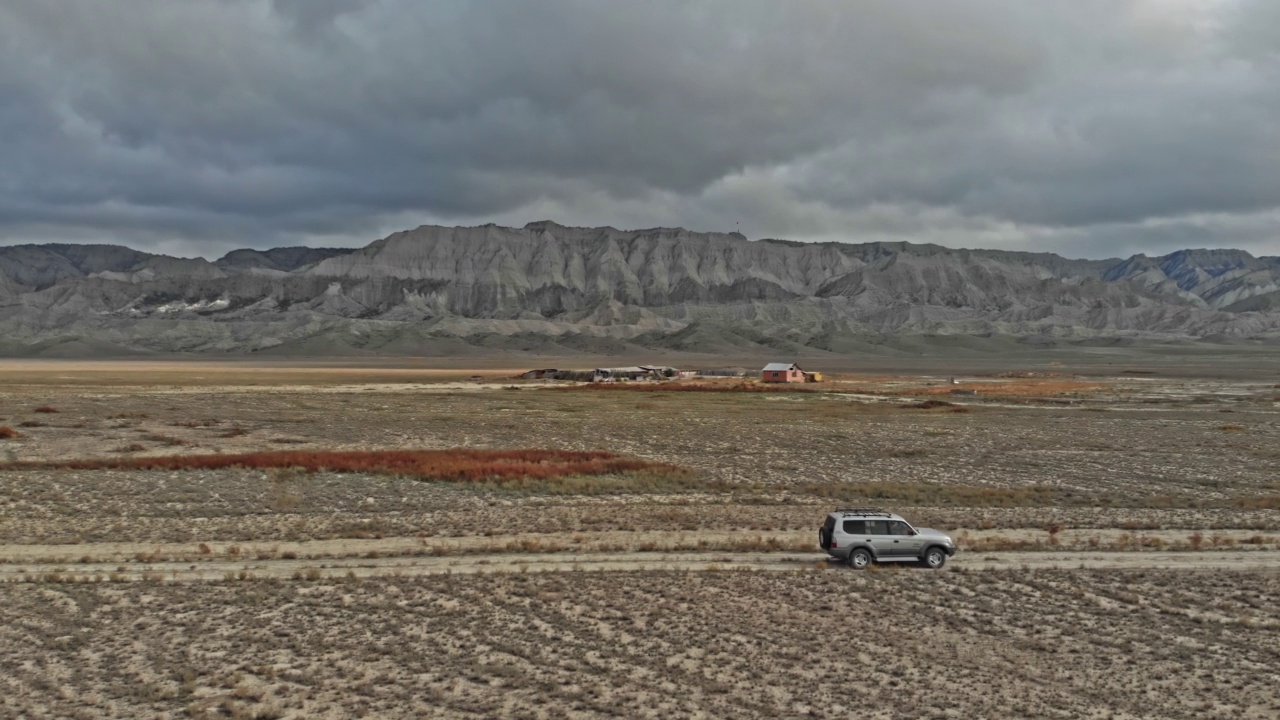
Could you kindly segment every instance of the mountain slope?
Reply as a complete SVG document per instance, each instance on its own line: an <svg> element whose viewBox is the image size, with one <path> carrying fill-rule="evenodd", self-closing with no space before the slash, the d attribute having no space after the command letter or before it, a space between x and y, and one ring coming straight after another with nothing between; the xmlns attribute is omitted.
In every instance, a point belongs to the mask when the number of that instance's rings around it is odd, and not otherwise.
<svg viewBox="0 0 1280 720"><path fill-rule="evenodd" d="M349 249L294 247L282 247L263 251L251 249L236 250L215 261L215 265L228 274L263 272L270 274L286 274L306 267L331 257L340 256L354 251Z"/></svg>
<svg viewBox="0 0 1280 720"><path fill-rule="evenodd" d="M216 261L170 258L112 246L41 245L0 248L0 354L154 352L259 352L307 354L488 352L496 349L579 352L624 352L644 348L705 352L810 348L834 352L857 351L872 337L931 335L1089 340L1095 338L1280 338L1280 258L1255 258L1241 251L1183 251L1159 258L1073 260L1046 253L964 250L906 243L810 244L663 228L623 231L612 228L569 228L545 221L516 229L496 226L449 228L428 226L397 233L359 249L284 248L234 251Z"/></svg>

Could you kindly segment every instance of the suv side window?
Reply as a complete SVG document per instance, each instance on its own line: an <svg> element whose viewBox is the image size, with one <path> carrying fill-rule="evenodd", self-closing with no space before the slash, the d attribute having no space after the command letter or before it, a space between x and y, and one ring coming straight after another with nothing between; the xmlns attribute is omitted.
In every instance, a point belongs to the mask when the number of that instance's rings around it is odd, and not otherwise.
<svg viewBox="0 0 1280 720"><path fill-rule="evenodd" d="M866 521L860 520L845 520L843 524L843 531L845 534L858 535L862 535L867 534L866 525Z"/></svg>
<svg viewBox="0 0 1280 720"><path fill-rule="evenodd" d="M910 527L904 521L890 521L888 534L899 536L907 536L912 534Z"/></svg>
<svg viewBox="0 0 1280 720"><path fill-rule="evenodd" d="M887 535L888 533L887 525L886 521L880 520L868 520L866 523L866 534L873 535Z"/></svg>

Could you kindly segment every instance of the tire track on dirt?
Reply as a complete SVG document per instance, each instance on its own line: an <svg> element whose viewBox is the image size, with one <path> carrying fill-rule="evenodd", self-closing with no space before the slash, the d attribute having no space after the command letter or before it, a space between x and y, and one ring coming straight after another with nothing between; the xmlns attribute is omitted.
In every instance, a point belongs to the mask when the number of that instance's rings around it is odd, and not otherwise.
<svg viewBox="0 0 1280 720"><path fill-rule="evenodd" d="M106 563L48 564L44 563L0 565L0 581L90 582L147 580L173 582L266 579L314 579L350 577L405 577L448 574L560 572L602 572L675 570L687 572L742 571L853 571L828 560L821 553L772 552L756 553L712 552L623 552L615 553L501 553L450 557L406 556L387 558L330 558L138 563L119 565ZM1173 569L1200 571L1280 572L1280 552L1234 550L1189 552L1046 552L1042 551L962 553L951 559L944 571L958 569L966 571L1037 569L1096 570ZM930 572L906 564L878 566L864 573L904 570Z"/></svg>
<svg viewBox="0 0 1280 720"><path fill-rule="evenodd" d="M284 558L307 559L429 555L585 553L660 552L806 552L816 549L816 530L627 530L457 536L433 535L281 541L277 540L156 542L125 541L72 544L0 544L0 564L130 563L148 558L166 562ZM1280 535L1247 530L1220 530L1172 529L1141 531L1114 529L1064 529L1051 536L1042 528L1014 528L985 530L960 528L950 532L965 554L1020 551L1059 552L1166 551L1191 551L1190 537L1197 537L1200 543L1195 552L1235 549L1254 551L1280 550Z"/></svg>

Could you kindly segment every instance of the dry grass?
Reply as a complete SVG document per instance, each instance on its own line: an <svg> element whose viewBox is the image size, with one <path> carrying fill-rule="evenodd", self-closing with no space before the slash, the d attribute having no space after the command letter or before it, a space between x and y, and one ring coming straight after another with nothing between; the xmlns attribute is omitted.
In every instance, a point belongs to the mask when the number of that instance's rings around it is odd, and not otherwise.
<svg viewBox="0 0 1280 720"><path fill-rule="evenodd" d="M214 470L235 468L253 470L276 469L294 469L310 473L325 472L396 476L422 480L469 483L492 483L504 486L519 486L524 481L543 481L594 476L669 476L692 480L691 472L671 464L627 458L608 452L581 452L537 449L503 450L452 449L448 450L338 452L281 451L240 454L192 455L92 459L37 463L13 462L0 464L0 470L156 470L167 471Z"/></svg>
<svg viewBox="0 0 1280 720"><path fill-rule="evenodd" d="M984 381L979 381L963 384L960 389L977 391L978 396L1008 398L1028 398L1051 397L1067 395L1100 393L1109 389L1110 383L1095 381L1049 378L1045 379L1023 379ZM935 385L921 386L917 385L894 389L886 394L914 396L932 396L949 394L958 387L949 385ZM866 392L887 392L875 388L868 388Z"/></svg>
<svg viewBox="0 0 1280 720"><path fill-rule="evenodd" d="M901 406L905 409L917 409L928 410L944 408L958 408L955 404L944 400L934 399L929 399L916 403L912 403Z"/></svg>
<svg viewBox="0 0 1280 720"><path fill-rule="evenodd" d="M1239 498L1232 503L1234 507L1241 510L1280 510L1280 495L1273 495Z"/></svg>
<svg viewBox="0 0 1280 720"><path fill-rule="evenodd" d="M174 436L161 433L149 433L144 435L142 439L150 442L154 442L166 446L174 447L179 446L184 446L190 444L188 440Z"/></svg>
<svg viewBox="0 0 1280 720"><path fill-rule="evenodd" d="M1026 485L1015 487L1001 487L884 481L851 483L813 483L801 485L796 490L802 494L829 499L842 504L857 506L868 503L894 504L915 507L1022 508L1098 508L1229 509L1254 511L1280 509L1280 495L1253 495L1230 498L1194 493L1169 493L1148 497L1136 497L1127 493L1082 493L1071 489L1046 485ZM927 454L919 450L897 450L895 456L912 457Z"/></svg>
<svg viewBox="0 0 1280 720"><path fill-rule="evenodd" d="M1279 630L1268 603L1280 591L1275 574L1095 571L928 572L892 569L858 574L841 569L793 573L671 572L518 574L353 580L308 564L291 580L256 580L251 571L228 572L224 580L204 585L172 585L159 576L142 583L96 582L70 584L54 573L46 584L0 586L7 622L0 624L1 706L13 717L431 717L435 718L684 717L846 717L891 702L895 717L1194 717L1208 720L1274 717L1280 698L1270 670L1280 664Z"/></svg>
<svg viewBox="0 0 1280 720"><path fill-rule="evenodd" d="M424 383L447 383L474 380L478 372L485 381L507 378L526 369L511 367L509 362L486 362L470 358L468 368L421 367L417 360L394 359L384 363L372 358L358 367L342 367L321 361L310 363L295 361L250 363L196 360L180 361L129 360L113 361L59 361L0 359L0 383L33 387L70 386L132 387L139 388L162 386L187 387L254 387L288 385L317 386L351 383L417 384Z"/></svg>
<svg viewBox="0 0 1280 720"><path fill-rule="evenodd" d="M804 485L799 491L805 494L825 498L846 506L862 506L866 504L879 504L938 507L954 506L979 508L1060 506L1077 503L1098 504L1098 498L1073 498L1059 489L1042 486L1004 487L986 487L885 481L881 482L838 483L813 483Z"/></svg>
<svg viewBox="0 0 1280 720"><path fill-rule="evenodd" d="M1277 440L1276 407L1242 401L1235 387L1225 387L1222 401L1202 402L1216 391L1212 382L1143 381L1143 396L1116 393L1086 401L1114 411L1090 414L1061 404L1022 405L978 397L932 410L900 410L902 403L829 392L635 392L364 387L178 388L10 388L12 407L54 404L77 423L54 423L6 445L6 456L31 462L196 453L142 439L150 435L179 436L202 452L230 457L285 450L353 451L541 447L586 452L605 449L627 457L691 468L696 474L605 475L502 482L420 483L380 475L313 473L304 492L292 487L274 497L265 473L234 470L70 471L53 468L0 473L0 496L16 500L0 517L0 537L19 542L323 538L413 534L427 527L456 535L515 524L531 533L612 528L691 530L738 527L765 530L811 528L831 504L872 502L903 509L930 526L1024 528L1058 522L1070 527L1121 527L1131 523L1186 531L1241 527L1269 533L1280 529L1280 488L1274 479ZM1246 432L1220 432L1224 407ZM901 378L888 378L875 388L888 393ZM972 406L972 415L950 412Z"/></svg>
<svg viewBox="0 0 1280 720"><path fill-rule="evenodd" d="M886 706L908 717L1274 717L1280 702L1267 670L1280 664L1274 571L1230 571L1202 550L1243 558L1275 557L1280 489L1274 477L1276 410L1252 401L1140 400L1100 392L1086 401L1115 411L1084 414L1047 398L1060 377L1002 377L991 385L1027 389L1026 403L973 399L978 414L960 415L938 395L950 386L918 392L923 410L899 411L900 401L842 395L852 382L759 389L675 389L696 383L598 385L583 391L295 387L321 378L356 384L364 377L344 370L268 388L274 375L236 369L244 387L227 388L225 374L161 389L141 373L104 382L136 389L85 392L84 387L11 389L14 407L51 402L79 424L55 423L10 446L0 479L0 536L9 546L0 587L0 715L20 717L840 717ZM939 573L887 567L859 574L814 561L815 527L836 503L888 505L918 524L956 532L966 552ZM1197 556L1211 571L972 570L987 557L977 549ZM595 574L589 561L560 573L590 551L650 570ZM803 572L750 569L746 555L790 553ZM689 574L660 564L671 551L717 552ZM923 382L857 380L878 395L900 395ZM113 447L142 452L141 437L162 457L102 458ZM170 432L208 451L155 447ZM327 452L268 451L281 441L303 442ZM180 585L179 571L204 575L215 582ZM1220 431L1224 407L1245 432ZM448 448L551 447L559 450L444 450ZM438 576L397 576L431 564ZM377 579L349 578L381 564ZM35 569L37 552L57 562ZM1178 391L1149 382L1143 392Z"/></svg>

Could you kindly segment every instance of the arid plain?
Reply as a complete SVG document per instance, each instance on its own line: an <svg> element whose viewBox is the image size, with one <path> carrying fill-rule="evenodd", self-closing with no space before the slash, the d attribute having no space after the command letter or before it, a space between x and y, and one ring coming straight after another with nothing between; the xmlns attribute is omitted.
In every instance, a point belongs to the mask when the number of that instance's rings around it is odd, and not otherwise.
<svg viewBox="0 0 1280 720"><path fill-rule="evenodd" d="M0 587L7 620L0 627L0 715L18 717L778 717L859 715L868 717L1269 718L1279 715L1280 618L1280 371L1275 364L1159 366L1137 361L1099 367L1042 361L985 368L971 360L953 384L941 363L866 371L840 366L825 382L764 391L752 380L689 380L663 385L594 387L512 379L521 368L496 363L441 368L142 362L0 362ZM890 566L861 572L827 564L816 547L816 527L836 505L880 505L957 536L962 551L940 572ZM456 449L612 452L639 470L508 476L432 477L422 472L308 470L305 462L263 461L320 452L358 454ZM240 465L147 466L146 457L244 456Z"/></svg>

